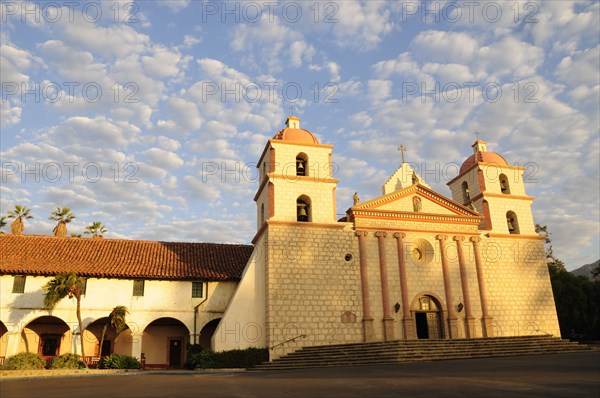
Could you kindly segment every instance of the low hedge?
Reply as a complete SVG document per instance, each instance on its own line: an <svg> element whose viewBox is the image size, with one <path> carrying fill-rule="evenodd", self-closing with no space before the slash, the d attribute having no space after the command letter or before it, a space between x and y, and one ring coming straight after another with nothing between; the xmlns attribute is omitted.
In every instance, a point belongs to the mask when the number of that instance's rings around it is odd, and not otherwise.
<svg viewBox="0 0 600 398"><path fill-rule="evenodd" d="M197 346L189 346L187 359L185 365L189 369L194 369L199 368L203 369L214 368L251 368L259 364L268 360L268 350L265 348L250 348L242 350L233 350L221 352L214 352L210 350L202 349L198 349Z"/></svg>
<svg viewBox="0 0 600 398"><path fill-rule="evenodd" d="M44 369L46 365L46 360L36 353L31 353L23 352L7 358L6 359L4 364L1 368L4 370L25 370Z"/></svg>
<svg viewBox="0 0 600 398"><path fill-rule="evenodd" d="M99 360L98 367L100 369L141 369L141 364L137 358L128 355L112 354L111 355L103 358Z"/></svg>
<svg viewBox="0 0 600 398"><path fill-rule="evenodd" d="M78 369L86 367L85 363L81 360L81 356L74 354L65 354L63 355L57 356L52 360L50 368L53 369Z"/></svg>

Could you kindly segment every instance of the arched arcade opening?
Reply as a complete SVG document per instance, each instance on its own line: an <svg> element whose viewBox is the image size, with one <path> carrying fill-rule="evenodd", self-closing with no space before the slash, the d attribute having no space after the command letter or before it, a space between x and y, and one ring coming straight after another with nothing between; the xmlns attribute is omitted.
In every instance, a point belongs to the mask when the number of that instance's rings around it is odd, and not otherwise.
<svg viewBox="0 0 600 398"><path fill-rule="evenodd" d="M174 318L168 317L163 317L155 320L148 325L144 330L142 338L142 354L145 361L146 368L179 368L183 367L185 359L185 351L186 345L189 341L190 331L182 322Z"/></svg>

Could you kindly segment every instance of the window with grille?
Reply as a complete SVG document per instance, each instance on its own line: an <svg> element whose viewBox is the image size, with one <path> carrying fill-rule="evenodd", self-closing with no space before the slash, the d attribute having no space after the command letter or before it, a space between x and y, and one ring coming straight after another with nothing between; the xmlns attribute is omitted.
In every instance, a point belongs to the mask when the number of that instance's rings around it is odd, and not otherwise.
<svg viewBox="0 0 600 398"><path fill-rule="evenodd" d="M144 280L134 280L133 283L133 296L144 296Z"/></svg>
<svg viewBox="0 0 600 398"><path fill-rule="evenodd" d="M14 277L12 294L13 293L24 293L25 286L26 276L20 275L15 275Z"/></svg>
<svg viewBox="0 0 600 398"><path fill-rule="evenodd" d="M194 281L193 283L192 281L192 298L202 298L203 296L203 282L198 281Z"/></svg>

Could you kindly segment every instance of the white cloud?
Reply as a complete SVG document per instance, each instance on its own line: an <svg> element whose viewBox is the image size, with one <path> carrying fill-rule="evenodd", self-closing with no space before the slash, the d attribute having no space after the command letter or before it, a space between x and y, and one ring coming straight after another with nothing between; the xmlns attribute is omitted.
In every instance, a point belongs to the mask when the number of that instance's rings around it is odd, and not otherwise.
<svg viewBox="0 0 600 398"><path fill-rule="evenodd" d="M151 148L143 152L150 161L150 163L154 165L164 169L169 170L181 167L185 163L176 153L158 148Z"/></svg>
<svg viewBox="0 0 600 398"><path fill-rule="evenodd" d="M142 56L141 59L142 66L149 76L155 78L163 78L176 75L179 71L178 63L181 59L181 54L177 51L172 51L162 46L154 46L152 56Z"/></svg>
<svg viewBox="0 0 600 398"><path fill-rule="evenodd" d="M350 48L361 51L370 50L377 47L386 35L390 34L394 28L393 19L390 10L386 9L388 2L370 1L348 0L340 2L322 4L319 6L324 8L325 14L323 17L329 16L337 21L331 23L333 37L338 46ZM326 4L334 4L333 8Z"/></svg>
<svg viewBox="0 0 600 398"><path fill-rule="evenodd" d="M157 3L170 9L175 13L177 13L184 9L188 7L191 1L192 0L160 0L162 1L157 1Z"/></svg>
<svg viewBox="0 0 600 398"><path fill-rule="evenodd" d="M557 66L555 74L561 81L568 83L570 87L576 87L582 85L592 87L600 84L600 75L598 71L600 70L600 45L593 48L587 49L583 51L576 52L571 56L565 56Z"/></svg>
<svg viewBox="0 0 600 398"><path fill-rule="evenodd" d="M232 34L231 48L235 51L246 53L248 63L257 67L265 65L269 72L280 71L284 66L299 67L306 62L310 62L315 53L314 47L305 41L302 34L283 24L277 16L271 20L266 12L259 22L254 24L238 24Z"/></svg>

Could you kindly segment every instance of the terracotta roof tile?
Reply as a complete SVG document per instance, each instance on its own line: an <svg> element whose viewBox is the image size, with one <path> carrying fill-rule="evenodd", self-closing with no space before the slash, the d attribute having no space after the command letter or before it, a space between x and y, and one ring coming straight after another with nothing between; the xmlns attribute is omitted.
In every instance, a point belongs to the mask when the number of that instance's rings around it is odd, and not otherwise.
<svg viewBox="0 0 600 398"><path fill-rule="evenodd" d="M84 238L24 235L0 234L0 273L48 276L52 276L62 272L75 272L86 277L159 279L164 280L195 280L214 281L239 280L253 249L251 245L169 242L109 239L103 238L94 239Z"/></svg>

